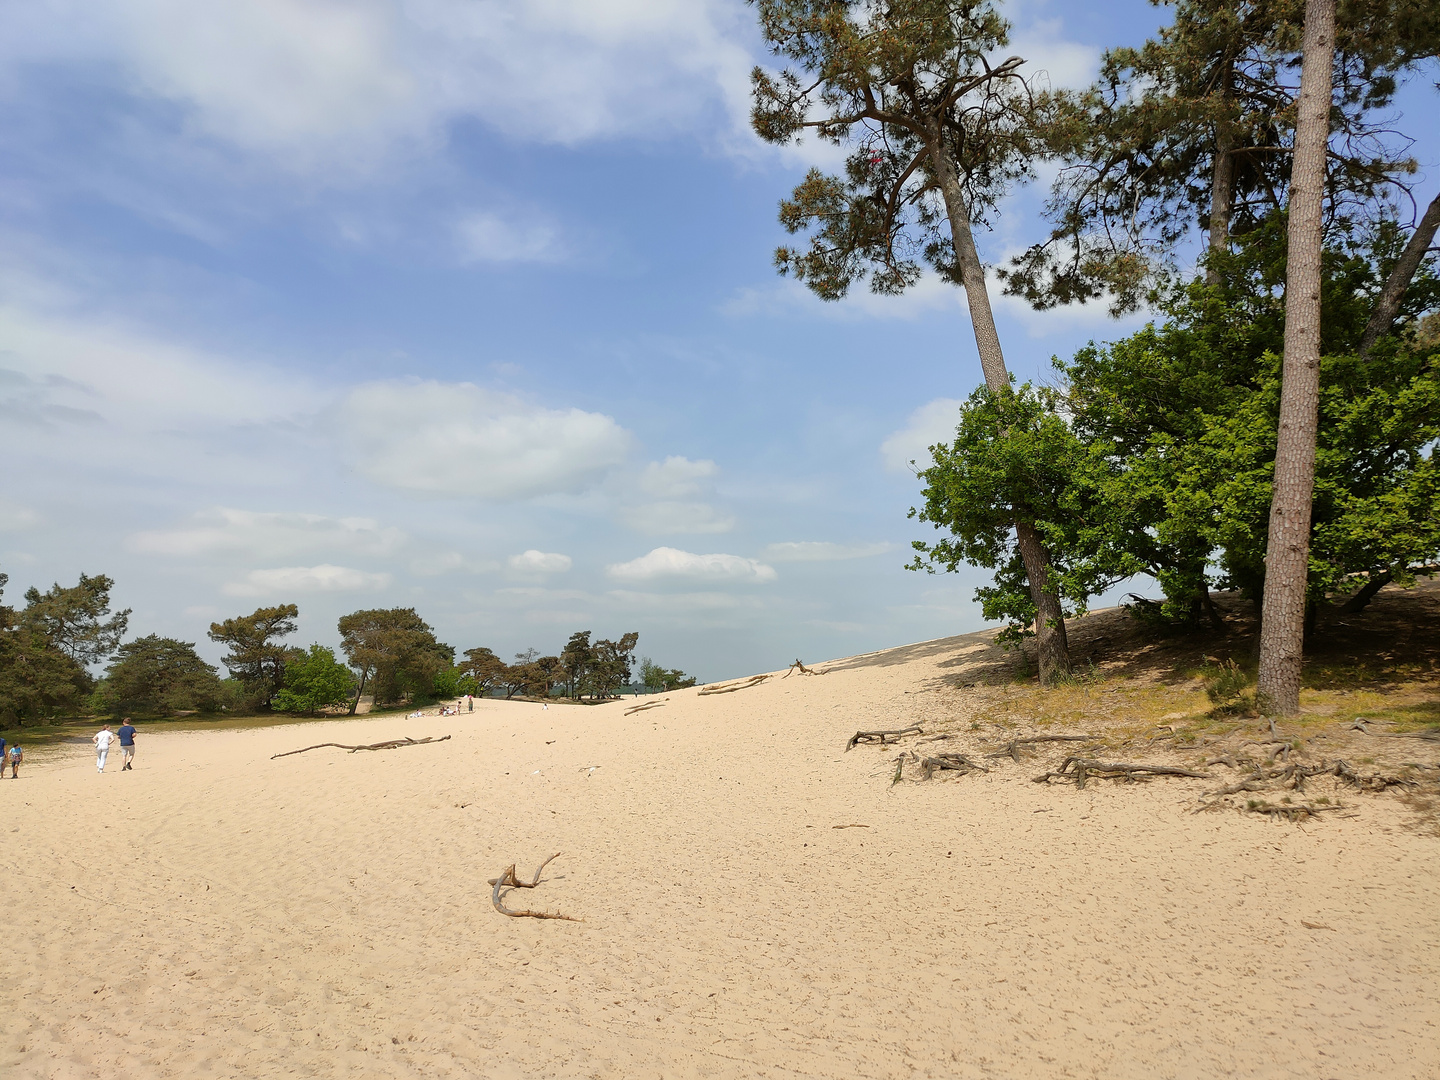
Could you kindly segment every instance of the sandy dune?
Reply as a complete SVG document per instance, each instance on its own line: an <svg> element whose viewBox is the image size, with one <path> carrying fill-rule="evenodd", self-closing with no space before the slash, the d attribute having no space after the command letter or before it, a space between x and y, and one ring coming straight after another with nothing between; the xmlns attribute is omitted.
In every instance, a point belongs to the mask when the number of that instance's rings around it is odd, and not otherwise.
<svg viewBox="0 0 1440 1080"><path fill-rule="evenodd" d="M1028 781L1035 768L1006 764L992 773L889 786L891 751L841 748L856 728L889 727L962 707L934 692L943 662L971 643L961 639L847 662L823 677L776 679L732 695L671 694L665 708L623 717L624 704L590 708L480 702L473 717L375 720L226 732L143 732L136 771L97 776L90 754L34 755L18 781L0 780L8 856L0 882L7 945L0 971L0 1073L8 1077L1107 1077L1415 1078L1440 1076L1440 841L1406 830L1394 800L1369 797L1358 814L1298 828L1232 813L1188 814L1200 781L1048 788ZM492 909L486 879L515 861L523 874L557 850L548 881L511 901L581 917L577 923L504 918ZM328 749L273 761L271 754L326 740L368 742L404 734L454 736L443 744L355 755Z"/></svg>

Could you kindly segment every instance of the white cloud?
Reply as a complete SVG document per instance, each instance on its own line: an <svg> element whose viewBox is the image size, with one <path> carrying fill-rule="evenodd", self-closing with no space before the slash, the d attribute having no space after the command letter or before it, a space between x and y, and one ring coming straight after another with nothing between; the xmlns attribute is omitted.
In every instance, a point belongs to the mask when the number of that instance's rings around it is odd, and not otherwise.
<svg viewBox="0 0 1440 1080"><path fill-rule="evenodd" d="M720 306L721 314L737 318L758 316L781 317L799 313L845 321L865 319L884 319L913 320L932 312L964 310L965 300L963 290L927 272L909 289L899 295L874 294L866 283L857 284L841 301L824 301L814 295L807 287L791 278L782 278L758 287L742 287Z"/></svg>
<svg viewBox="0 0 1440 1080"><path fill-rule="evenodd" d="M490 560L477 560L458 552L451 551L425 554L413 558L409 564L411 572L419 576L430 577L459 572L474 574L488 573L499 569L499 564Z"/></svg>
<svg viewBox="0 0 1440 1080"><path fill-rule="evenodd" d="M710 534L728 532L734 527L735 519L718 511L707 502L660 501L621 508L620 515L622 521L636 531L652 535L687 534Z"/></svg>
<svg viewBox="0 0 1440 1080"><path fill-rule="evenodd" d="M567 254L556 226L544 221L529 222L511 219L489 211L478 211L465 216L456 226L456 236L462 260L466 262L524 263L550 263L562 261Z"/></svg>
<svg viewBox="0 0 1440 1080"><path fill-rule="evenodd" d="M886 468L895 472L908 472L929 467L932 462L928 447L938 444L949 444L953 442L959 421L958 411L964 403L960 399L938 398L912 412L905 427L893 433L881 444L880 452Z"/></svg>
<svg viewBox="0 0 1440 1080"><path fill-rule="evenodd" d="M221 590L225 595L241 597L256 597L298 593L374 591L385 588L391 580L389 573L370 573L355 569L327 564L311 567L286 567L251 571L243 581L225 584Z"/></svg>
<svg viewBox="0 0 1440 1080"><path fill-rule="evenodd" d="M39 514L28 508L8 501L0 500L0 532L16 532L33 528L41 523L41 518Z"/></svg>
<svg viewBox="0 0 1440 1080"><path fill-rule="evenodd" d="M669 456L662 462L649 462L641 473L639 484L642 491L657 498L672 499L695 494L702 488L699 481L711 478L718 473L718 468L713 460L692 461L682 456Z"/></svg>
<svg viewBox="0 0 1440 1080"><path fill-rule="evenodd" d="M696 554L668 547L660 547L637 559L607 567L607 572L615 579L631 583L651 582L671 579L727 581L758 583L773 581L776 577L775 569L756 560L728 554Z"/></svg>
<svg viewBox="0 0 1440 1080"><path fill-rule="evenodd" d="M364 384L351 392L340 407L344 427L362 474L381 485L423 495L516 499L584 490L625 459L631 436L608 416L576 409L558 410L537 406L514 396L465 383L451 384L428 381L411 383L381 382Z"/></svg>
<svg viewBox="0 0 1440 1080"><path fill-rule="evenodd" d="M510 557L508 563L512 570L524 574L549 574L566 572L572 568L573 561L569 556L559 553L548 553L534 549L530 549Z"/></svg>
<svg viewBox="0 0 1440 1080"><path fill-rule="evenodd" d="M470 0L262 0L216 5L183 0L61 0L40 13L10 4L0 15L0 57L10 62L73 63L93 72L117 70L127 90L166 103L179 113L183 140L230 145L281 170L312 173L369 167L386 154L440 145L449 122L471 115L514 138L564 144L617 135L661 136L698 130L720 131L720 141L738 141L747 127L749 54L737 41L754 19L748 10L723 0L515 0L481 3Z"/></svg>
<svg viewBox="0 0 1440 1080"><path fill-rule="evenodd" d="M818 562L847 560L873 556L892 550L894 545L887 542L851 545L812 541L808 542L782 542L769 544L765 550L765 558L775 562Z"/></svg>
<svg viewBox="0 0 1440 1080"><path fill-rule="evenodd" d="M278 512L257 512L221 507L195 514L195 524L186 528L140 532L130 538L130 548L143 553L174 556L242 556L249 560L284 558L307 553L339 553L379 555L391 554L406 543L406 535L396 528L382 528L374 519L357 517L339 518L313 514Z"/></svg>

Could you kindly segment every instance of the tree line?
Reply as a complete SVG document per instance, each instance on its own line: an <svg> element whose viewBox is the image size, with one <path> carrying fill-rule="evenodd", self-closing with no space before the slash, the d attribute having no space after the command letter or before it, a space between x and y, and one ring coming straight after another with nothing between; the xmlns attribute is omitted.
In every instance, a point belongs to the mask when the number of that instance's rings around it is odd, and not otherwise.
<svg viewBox="0 0 1440 1080"><path fill-rule="evenodd" d="M987 567L995 579L977 592L987 618L1007 620L1011 641L1034 637L1042 682L1060 681L1071 671L1064 623L1110 585L1138 573L1156 578L1164 598L1136 610L1170 627L1221 623L1210 589L1237 589L1260 607L1259 692L1269 709L1296 712L1303 645L1328 610L1361 608L1387 582L1407 583L1440 558L1440 330L1434 240L1440 224L1440 195L1405 224L1415 163L1392 115L1397 88L1440 54L1440 5L1428 0L1178 0L1172 23L1141 47L1107 50L1097 82L1082 91L1053 90L1024 72L1025 59L1002 56L1010 27L990 0L755 0L763 37L788 68L753 72L753 125L763 139L785 144L809 132L848 151L842 174L813 169L780 208L781 224L809 244L778 249L775 263L824 299L838 299L862 279L878 294L902 293L926 268L964 291L985 379L958 414L955 440L933 448L916 517L948 535L916 545L915 570ZM1018 385L1008 370L974 236L1044 161L1056 176L1047 207L1051 235L995 271L1002 288L1038 309L1108 298L1113 315L1147 306L1158 318L1131 337L1056 361L1053 383ZM1178 258L1192 236L1204 250L1193 273Z"/></svg>
<svg viewBox="0 0 1440 1080"><path fill-rule="evenodd" d="M311 715L346 707L352 716L366 692L381 706L452 699L468 694L604 700L631 683L639 634L632 631L610 641L584 631L573 634L559 656L541 656L532 648L506 663L487 647L469 649L457 660L455 648L440 641L413 608L361 610L339 618L340 653L316 643L303 650L287 640L297 632L298 605L274 605L210 624L208 638L228 648L221 661L227 677L197 654L195 644L153 634L123 642L131 610L110 613L111 578L81 574L77 586L27 590L23 609L0 603L0 723L20 725L80 714L156 717L186 712L249 714L268 711ZM694 685L694 679L641 658L639 674L646 689L659 690ZM9 577L0 573L0 602ZM89 669L106 664L98 678Z"/></svg>

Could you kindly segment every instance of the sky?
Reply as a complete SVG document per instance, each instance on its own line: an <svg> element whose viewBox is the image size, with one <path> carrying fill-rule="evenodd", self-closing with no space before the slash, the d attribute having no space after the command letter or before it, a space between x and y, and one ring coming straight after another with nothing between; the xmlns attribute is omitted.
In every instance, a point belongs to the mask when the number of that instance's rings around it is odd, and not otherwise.
<svg viewBox="0 0 1440 1080"><path fill-rule="evenodd" d="M135 634L191 640L214 663L223 650L205 638L210 622L282 602L300 607L298 644L338 644L336 618L357 608L414 607L456 649L557 652L572 631L640 632L639 654L710 680L979 629L978 569L934 576L905 570L911 541L935 535L906 516L921 488L907 464L953 429L955 406L983 380L960 293L930 279L899 299L860 292L828 305L773 271L777 205L810 166L835 161L824 146L765 146L748 130L748 71L766 57L750 7L739 0L259 0L212 6L181 0L23 0L0 7L0 558L10 604L28 588L108 573ZM1027 0L1006 5L1015 52L1054 86L1086 83L1105 48L1153 35L1168 13L1136 0L1086 5ZM1040 313L995 296L1008 365L1021 378L1045 376L1052 356L1133 331L1142 320L1111 321L1100 306ZM1043 235L1041 186L1015 191L980 247L994 264ZM1419 144L1421 197L1440 187L1440 143ZM1402 114L1433 107L1433 90L1402 97Z"/></svg>

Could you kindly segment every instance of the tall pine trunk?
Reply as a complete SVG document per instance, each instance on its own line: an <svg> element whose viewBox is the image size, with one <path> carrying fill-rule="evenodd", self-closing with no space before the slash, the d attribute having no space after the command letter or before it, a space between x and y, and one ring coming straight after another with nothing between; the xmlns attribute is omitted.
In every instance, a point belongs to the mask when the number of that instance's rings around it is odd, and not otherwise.
<svg viewBox="0 0 1440 1080"><path fill-rule="evenodd" d="M983 270L974 241L969 212L956 175L937 134L930 146L931 160L942 189L952 235L952 241L987 387L995 394L1011 393L1011 385L989 299ZM1050 558L1033 522L1015 522L1017 545L1025 569L1036 617L1037 658L1041 683L1047 685L1071 673L1062 604L1057 591L1050 583Z"/></svg>
<svg viewBox="0 0 1440 1080"><path fill-rule="evenodd" d="M1298 101L1289 208L1284 350L1278 434L1262 606L1258 690L1267 710L1281 716L1298 713L1305 619L1308 561L1318 421L1321 303L1322 217L1335 39L1335 0L1306 0L1301 85Z"/></svg>

